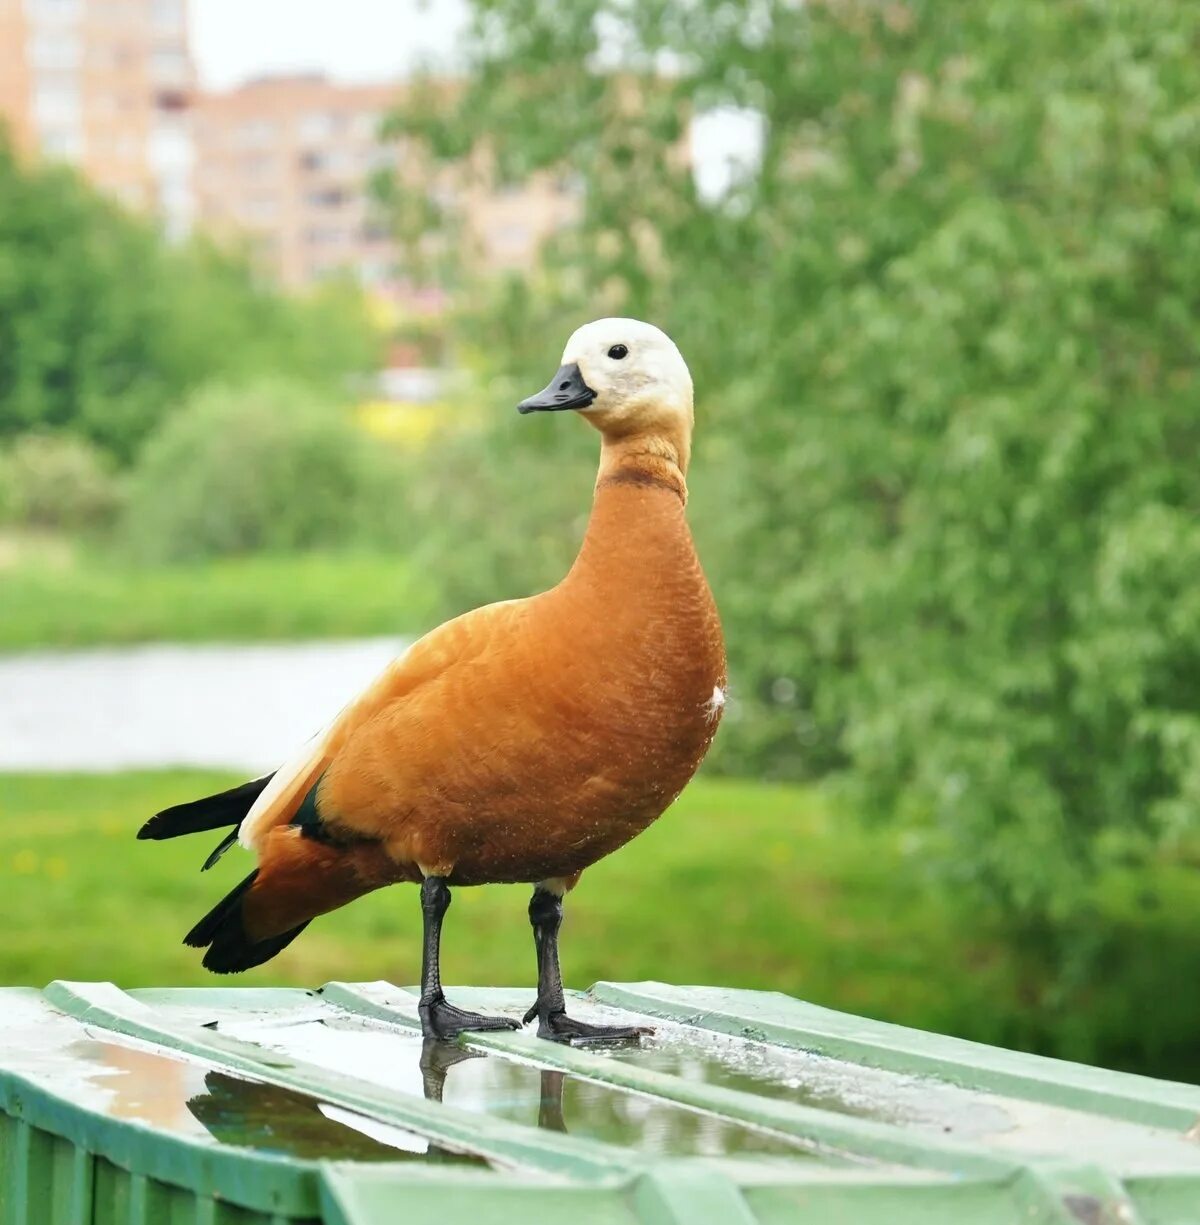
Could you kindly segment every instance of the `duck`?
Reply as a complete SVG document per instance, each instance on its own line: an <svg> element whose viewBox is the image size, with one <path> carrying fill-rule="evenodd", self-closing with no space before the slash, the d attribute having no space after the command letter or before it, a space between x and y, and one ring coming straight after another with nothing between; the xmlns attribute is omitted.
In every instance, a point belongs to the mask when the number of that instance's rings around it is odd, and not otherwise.
<svg viewBox="0 0 1200 1225"><path fill-rule="evenodd" d="M235 843L256 855L257 867L188 932L184 944L204 951L203 966L222 975L262 965L296 939L311 921L385 885L418 884L423 924L419 1017L426 1039L451 1039L464 1032L517 1028L536 1019L538 1036L566 1043L638 1039L645 1029L578 1021L567 1014L558 954L564 900L590 866L622 847L661 816L691 780L713 741L725 706L727 664L720 618L686 519L687 477L694 422L692 378L677 345L657 326L635 319L605 318L581 326L567 341L557 373L545 388L516 405L520 415L573 412L600 433L600 456L591 512L577 558L559 584L531 597L490 604L453 618L419 639L278 771L224 792L165 809L146 822L137 837L156 840L231 827L203 866L210 869ZM536 999L521 1021L459 1009L445 997L440 974L441 932L455 887L518 883L533 888L529 906L537 971Z"/></svg>

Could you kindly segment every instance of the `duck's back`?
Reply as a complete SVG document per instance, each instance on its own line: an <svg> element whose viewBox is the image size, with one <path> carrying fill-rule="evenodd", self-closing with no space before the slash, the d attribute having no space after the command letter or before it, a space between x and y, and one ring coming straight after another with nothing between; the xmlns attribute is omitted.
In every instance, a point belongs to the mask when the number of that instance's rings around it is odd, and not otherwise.
<svg viewBox="0 0 1200 1225"><path fill-rule="evenodd" d="M457 623L453 659L412 692L383 708L353 736L331 764L321 785L321 812L344 833L383 836L391 859L467 884L570 876L617 848L660 815L693 775L717 730L725 684L724 646L715 605L695 553L677 492L656 482L619 475L601 482L583 547L571 573L554 589L533 599L482 609Z"/></svg>

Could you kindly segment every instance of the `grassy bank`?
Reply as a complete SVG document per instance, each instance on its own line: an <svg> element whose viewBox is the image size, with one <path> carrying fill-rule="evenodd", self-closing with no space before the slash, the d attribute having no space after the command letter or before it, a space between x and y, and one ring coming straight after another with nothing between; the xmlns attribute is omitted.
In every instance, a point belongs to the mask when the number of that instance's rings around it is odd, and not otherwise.
<svg viewBox="0 0 1200 1225"><path fill-rule="evenodd" d="M1030 958L1001 941L985 920L927 885L919 845L899 835L863 830L843 820L809 790L700 779L663 820L627 848L590 871L569 901L563 953L569 983L650 978L776 989L833 1007L970 1037L1182 1077L1199 1072L1193 1031L1200 1000L1193 971L1200 949L1200 906L1189 870L1164 865L1151 881L1133 875L1103 883L1106 959L1086 988L1056 1001ZM0 931L0 982L42 984L54 978L111 979L126 986L213 983L179 939L195 919L248 870L240 852L203 877L197 870L213 838L158 844L135 842L133 832L149 812L229 783L225 777L191 771L99 776L16 775L0 778ZM385 890L317 923L276 961L228 984L316 984L330 979L415 981L419 972L419 913L413 889ZM532 983L534 966L522 888L459 889L448 922L444 962L447 982Z"/></svg>
<svg viewBox="0 0 1200 1225"><path fill-rule="evenodd" d="M48 541L37 546L26 543L6 557L0 549L0 591L4 608L0 620L0 651L154 641L275 640L399 633L421 627L429 618L429 595L403 559L394 556L343 554L245 558L166 567L141 568Z"/></svg>

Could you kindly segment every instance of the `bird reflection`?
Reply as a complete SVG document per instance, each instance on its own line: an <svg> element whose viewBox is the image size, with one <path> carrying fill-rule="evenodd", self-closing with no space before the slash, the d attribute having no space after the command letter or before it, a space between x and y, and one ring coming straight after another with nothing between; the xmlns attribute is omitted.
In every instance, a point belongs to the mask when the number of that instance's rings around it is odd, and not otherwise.
<svg viewBox="0 0 1200 1225"><path fill-rule="evenodd" d="M566 1073L544 1068L541 1072L541 1089L538 1125L544 1129L567 1133L563 1108L563 1098Z"/></svg>
<svg viewBox="0 0 1200 1225"><path fill-rule="evenodd" d="M188 1099L188 1110L220 1143L282 1152L296 1157L316 1160L330 1158L363 1161L391 1161L409 1159L413 1154L391 1147L323 1114L318 1099L286 1088L243 1080L215 1070L205 1073L205 1093Z"/></svg>
<svg viewBox="0 0 1200 1225"><path fill-rule="evenodd" d="M319 1098L284 1087L250 1081L213 1069L204 1074L205 1092L186 1099L187 1110L219 1143L281 1153L308 1160L335 1159L367 1162L415 1160L482 1163L482 1159L445 1149L430 1141L421 1153L394 1147L324 1113ZM442 1103L449 1072L459 1064L485 1056L439 1040L424 1041L419 1060L424 1096L431 1101ZM538 1127L566 1134L563 1104L565 1073L549 1069L541 1069Z"/></svg>
<svg viewBox="0 0 1200 1225"><path fill-rule="evenodd" d="M485 1057L483 1053L468 1050L447 1042L428 1038L423 1044L420 1062L425 1097L432 1101L442 1102L449 1070L459 1064L471 1060ZM540 1072L540 1086L538 1126L544 1129L567 1133L564 1116L563 1101L566 1073L543 1068Z"/></svg>
<svg viewBox="0 0 1200 1225"><path fill-rule="evenodd" d="M431 1101L442 1102L448 1071L455 1066L470 1060L484 1057L481 1053L468 1050L451 1043L434 1039L424 1039L419 1062L425 1098Z"/></svg>
<svg viewBox="0 0 1200 1225"><path fill-rule="evenodd" d="M317 1098L282 1087L246 1081L215 1070L205 1074L206 1093L192 1097L186 1104L194 1117L221 1143L285 1153L295 1157L314 1160L331 1159L368 1162L422 1160L486 1165L481 1158L444 1149L430 1142L424 1151L416 1152L388 1145L324 1114Z"/></svg>

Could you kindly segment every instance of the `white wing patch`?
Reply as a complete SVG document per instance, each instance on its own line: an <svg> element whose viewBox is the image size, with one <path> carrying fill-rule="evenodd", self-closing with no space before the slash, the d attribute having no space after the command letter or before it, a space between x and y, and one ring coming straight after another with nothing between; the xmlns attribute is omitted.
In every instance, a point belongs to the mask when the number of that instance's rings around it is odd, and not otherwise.
<svg viewBox="0 0 1200 1225"><path fill-rule="evenodd" d="M322 751L332 728L332 724L305 743L301 749L278 770L251 807L239 828L238 842L245 848L254 850L264 817L269 816L276 802L290 786L311 767L312 762Z"/></svg>

